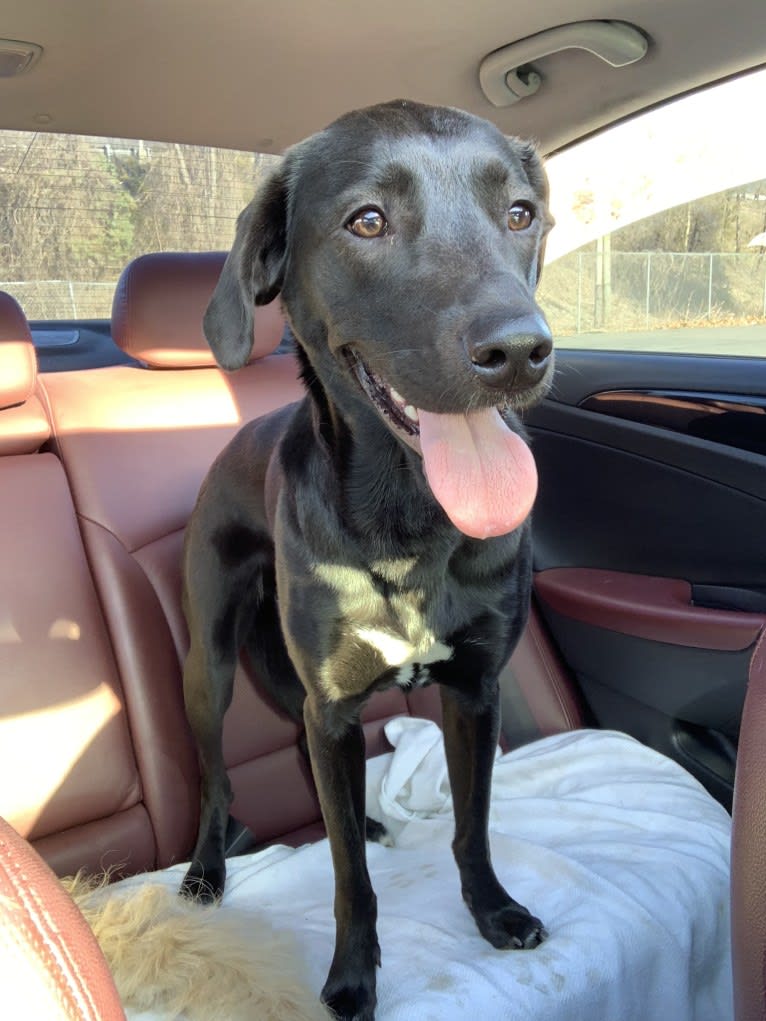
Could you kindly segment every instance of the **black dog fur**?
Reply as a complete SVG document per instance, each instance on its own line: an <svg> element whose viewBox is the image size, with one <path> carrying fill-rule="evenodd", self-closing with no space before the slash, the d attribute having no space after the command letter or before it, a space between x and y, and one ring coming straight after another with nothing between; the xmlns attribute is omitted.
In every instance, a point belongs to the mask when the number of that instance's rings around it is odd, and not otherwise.
<svg viewBox="0 0 766 1021"><path fill-rule="evenodd" d="M509 430L522 433L516 413L547 393L553 364L549 329L534 300L549 219L545 173L534 146L503 136L492 124L464 112L399 101L350 113L292 149L239 218L236 237L206 315L205 331L219 364L233 370L246 363L253 343L253 307L279 295L298 344L307 394L302 401L246 425L215 462L202 488L186 537L184 605L192 640L183 680L187 712L198 746L202 778L200 831L183 892L220 896L225 882L224 839L231 795L222 755L222 719L230 702L236 660L243 647L269 695L292 717L303 720L335 869L336 947L322 997L342 1020L372 1021L376 1002L376 901L365 862L364 740L359 713L371 692L394 685L441 684L444 737L455 811L454 851L464 898L483 936L498 948L531 948L545 937L544 925L505 892L491 866L487 832L491 772L499 731L498 677L527 621L531 568L529 521L484 539L468 536L453 523L427 482L412 410L459 416L498 407Z"/></svg>

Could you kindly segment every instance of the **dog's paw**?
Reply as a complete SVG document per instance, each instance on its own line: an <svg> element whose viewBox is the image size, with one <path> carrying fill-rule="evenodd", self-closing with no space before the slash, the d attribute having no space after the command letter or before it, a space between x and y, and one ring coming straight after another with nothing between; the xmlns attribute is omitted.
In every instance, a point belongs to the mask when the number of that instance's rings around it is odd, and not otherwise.
<svg viewBox="0 0 766 1021"><path fill-rule="evenodd" d="M336 987L329 979L321 995L322 1001L339 1021L374 1021L376 1001L375 988L356 983L350 983Z"/></svg>
<svg viewBox="0 0 766 1021"><path fill-rule="evenodd" d="M377 1000L376 989L376 968L381 966L380 946L374 931L369 938L361 937L356 944L355 952L338 966L334 961L321 995L322 1002L326 1005L339 1021L374 1021L375 1009Z"/></svg>
<svg viewBox="0 0 766 1021"><path fill-rule="evenodd" d="M478 927L483 937L497 949L532 949L538 946L548 937L548 933L539 919L534 916L523 906L511 901L510 903L494 911L488 911L475 917Z"/></svg>
<svg viewBox="0 0 766 1021"><path fill-rule="evenodd" d="M389 847L394 847L394 842L392 836L383 824L372 818L366 816L365 823L365 837L368 842L374 842Z"/></svg>
<svg viewBox="0 0 766 1021"><path fill-rule="evenodd" d="M179 891L180 895L188 899L207 904L218 902L222 898L225 882L225 870L211 869L205 870L194 862L187 872Z"/></svg>

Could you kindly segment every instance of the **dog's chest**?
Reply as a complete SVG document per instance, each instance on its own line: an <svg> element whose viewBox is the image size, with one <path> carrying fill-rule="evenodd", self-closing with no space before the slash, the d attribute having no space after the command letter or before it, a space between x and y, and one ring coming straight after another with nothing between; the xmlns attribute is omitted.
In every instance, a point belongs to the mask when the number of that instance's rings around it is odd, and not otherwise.
<svg viewBox="0 0 766 1021"><path fill-rule="evenodd" d="M332 700L356 697L377 688L397 685L406 690L432 681L436 665L451 661L460 652L455 646L456 635L477 614L473 602L447 571L431 572L424 578L415 561L403 561L394 568L388 563L386 578L377 564L371 569L321 567L315 572L327 587L327 601L321 609L321 617L331 623L322 645L320 681L327 697Z"/></svg>
<svg viewBox="0 0 766 1021"><path fill-rule="evenodd" d="M407 689L426 683L429 679L428 665L449 660L453 654L453 649L437 638L427 627L423 626L416 642L384 628L357 626L354 633L358 640L376 651L387 668L396 670L394 682L397 686Z"/></svg>
<svg viewBox="0 0 766 1021"><path fill-rule="evenodd" d="M452 626L451 614L446 610L450 602L445 584L422 589L399 590L368 604L367 609L374 610L366 620L364 614L352 618L351 630L351 645L355 647L359 663L364 663L368 681L388 687L395 685L407 690L428 683L432 678L432 667L451 660L455 651L451 640Z"/></svg>

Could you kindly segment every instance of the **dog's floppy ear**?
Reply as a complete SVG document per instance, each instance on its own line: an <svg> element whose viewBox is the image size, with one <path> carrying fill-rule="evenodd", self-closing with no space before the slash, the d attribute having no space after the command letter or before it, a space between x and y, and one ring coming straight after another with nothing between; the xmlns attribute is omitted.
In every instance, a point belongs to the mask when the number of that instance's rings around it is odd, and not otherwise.
<svg viewBox="0 0 766 1021"><path fill-rule="evenodd" d="M253 344L253 306L267 303L275 298L282 286L286 256L287 212L287 165L284 161L280 168L267 179L251 202L238 217L235 240L204 316L203 325L205 335L218 364L224 369L234 370L245 365L249 359Z"/></svg>

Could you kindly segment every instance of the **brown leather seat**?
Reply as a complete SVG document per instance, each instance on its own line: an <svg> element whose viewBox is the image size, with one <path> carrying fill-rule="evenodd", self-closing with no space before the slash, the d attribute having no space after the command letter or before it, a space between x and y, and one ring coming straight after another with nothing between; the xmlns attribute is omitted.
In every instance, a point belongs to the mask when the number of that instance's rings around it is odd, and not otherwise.
<svg viewBox="0 0 766 1021"><path fill-rule="evenodd" d="M198 808L196 760L183 713L181 675L188 639L181 609L180 567L183 532L208 466L242 423L302 395L294 356L270 353L279 344L285 324L276 306L258 310L253 362L230 377L211 365L212 358L201 329L202 315L223 264L223 254L142 256L125 270L115 294L112 329L117 344L147 367L124 366L49 375L43 379L54 430L55 447L65 467L126 692L126 702L147 805L156 838L158 866L187 857L193 845ZM296 841L320 834L320 813L311 782L296 744L297 730L259 697L240 669L225 730L225 751L235 795L232 811L264 841L278 839ZM404 695L392 691L376 700L367 712L369 752L381 750L382 720L409 710ZM422 696L411 702L422 712L439 705L436 699Z"/></svg>
<svg viewBox="0 0 766 1021"><path fill-rule="evenodd" d="M741 726L737 760L733 814L731 877L733 973L735 1021L766 1021L766 636L762 636L755 649L750 663L749 682Z"/></svg>
<svg viewBox="0 0 766 1021"><path fill-rule="evenodd" d="M60 873L127 860L126 872L165 865L191 853L198 809L197 768L182 705L181 672L188 639L179 600L182 534L209 463L243 421L301 395L294 357L272 353L284 328L277 307L258 311L254 361L231 377L214 367L199 326L223 259L222 255L148 256L127 268L115 298L114 337L142 364L37 376L29 328L16 302L0 293L0 600L0 775L13 777L14 784L0 784L0 809ZM319 809L295 742L296 730L259 698L241 670L225 734L226 755L235 791L234 812L254 829L260 841L309 839L320 834ZM760 751L766 729L766 646L762 642L753 660L737 782L733 886L737 1021L766 1020L763 974L765 938L763 843L766 832ZM529 626L503 678L506 744L582 725L575 692L534 608ZM28 850L0 825L0 911L17 911L14 898L36 895L25 907L61 907L58 888L36 866L17 884L6 865ZM382 721L407 712L438 717L438 694L429 688L408 697L394 690L372 700L366 717L370 752L383 749ZM100 962L87 953L75 995L99 982ZM55 990L56 966L41 956L33 984ZM104 1007L72 1016L112 1018L111 989L104 988ZM62 922L65 938L80 922L76 915Z"/></svg>
<svg viewBox="0 0 766 1021"><path fill-rule="evenodd" d="M201 316L220 270L222 255L180 256L169 254L143 257L130 265L121 278L114 300L113 331L116 342L147 367L122 366L47 375L44 379L57 450L67 472L82 532L125 688L128 715L156 843L157 866L187 857L193 844L198 806L196 761L183 710L181 674L187 639L180 601L180 567L183 532L206 469L243 420L280 405L299 393L293 359L266 355L280 341L283 320L271 310L259 317L257 353L265 356L231 380L213 366L201 329ZM255 754L284 748L294 735L272 714L262 721L266 738L255 746ZM240 743L233 749L232 767L249 758L249 745ZM250 716L247 688L243 698Z"/></svg>
<svg viewBox="0 0 766 1021"><path fill-rule="evenodd" d="M4 819L0 818L0 987L5 1008L14 1010L14 1016L51 1021L125 1021L125 1015L105 959L87 923L50 868Z"/></svg>
<svg viewBox="0 0 766 1021"><path fill-rule="evenodd" d="M0 777L0 813L60 871L73 871L83 864L94 871L129 857L132 870L149 867L155 859L154 842L123 705L123 694L105 624L85 555L65 474L58 459L51 452L37 452L48 440L50 430L37 383L35 355L27 322L15 300L0 292L0 564Z"/></svg>
<svg viewBox="0 0 766 1021"><path fill-rule="evenodd" d="M0 437L6 415L27 420L36 407L34 441L26 440L22 466L0 457L7 480L13 467L20 474L7 490L17 496L2 508L8 558L30 582L23 606L34 641L0 645L11 674L26 680L3 693L2 710L15 742L0 744L0 755L25 776L11 805L0 807L60 873L126 861L128 871L166 865L189 857L196 832L198 785L196 760L183 709L182 672L188 639L181 607L181 553L184 530L207 467L243 422L301 395L295 357L274 352L285 328L278 305L257 309L253 360L231 377L215 367L201 329L202 313L222 268L223 253L146 255L129 265L115 292L112 328L115 341L142 364L43 375L20 396L14 382L13 407L0 412ZM253 829L259 841L296 842L322 834L319 806L296 745L296 730L259 697L240 669L225 732L225 751L235 793L234 813ZM535 616L505 678L509 743L578 725L580 717L565 676ZM384 749L383 722L405 712L439 718L438 693L430 689L408 696L393 690L372 699L365 718L370 754ZM6 317L20 355L34 368L27 324L16 305ZM53 632L43 634L45 593L66 592L56 605ZM37 748L53 729L61 746L60 755L40 757ZM39 498L31 489L33 477L50 476ZM43 652L62 653L53 671ZM53 436L36 393L47 407ZM21 596L9 585L6 600ZM29 736L26 756L20 734ZM45 442L45 453L29 453Z"/></svg>
<svg viewBox="0 0 766 1021"><path fill-rule="evenodd" d="M36 357L27 320L15 299L8 294L0 291L0 415L0 456L35 453L49 437L50 427L38 394Z"/></svg>

